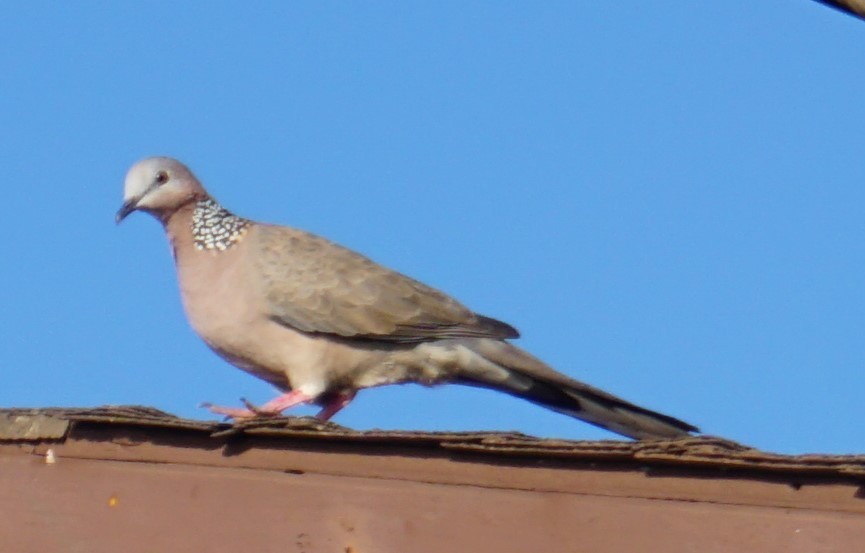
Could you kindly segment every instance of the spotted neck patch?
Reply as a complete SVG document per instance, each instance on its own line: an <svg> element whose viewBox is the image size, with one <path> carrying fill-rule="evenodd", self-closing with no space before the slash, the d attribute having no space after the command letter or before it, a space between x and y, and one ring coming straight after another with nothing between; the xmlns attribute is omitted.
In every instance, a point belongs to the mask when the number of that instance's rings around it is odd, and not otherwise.
<svg viewBox="0 0 865 553"><path fill-rule="evenodd" d="M249 220L234 215L222 207L215 201L210 198L198 201L192 215L192 229L194 244L198 250L210 250L223 251L227 250L240 241L250 224Z"/></svg>

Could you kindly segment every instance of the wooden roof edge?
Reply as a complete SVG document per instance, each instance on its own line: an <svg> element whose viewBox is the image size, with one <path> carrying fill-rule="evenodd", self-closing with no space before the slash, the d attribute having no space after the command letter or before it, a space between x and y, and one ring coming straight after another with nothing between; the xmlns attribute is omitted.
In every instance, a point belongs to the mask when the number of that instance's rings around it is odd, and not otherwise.
<svg viewBox="0 0 865 553"><path fill-rule="evenodd" d="M461 452L479 455L501 463L516 457L562 462L568 460L596 464L633 465L640 468L659 466L722 471L739 471L773 476L824 477L865 482L865 455L842 455L822 454L788 455L765 452L725 439L709 436L698 436L675 440L637 441L606 440L584 441L539 438L512 432L442 432L354 430L308 417L277 417L246 421L234 424L186 419L147 406L103 406L92 408L0 408L0 443L40 443L63 442L76 425L109 430L113 427L135 427L144 432L192 432L203 438L219 443L227 443L244 436L297 444L299 440L317 444L328 443L357 444L359 450L370 445L394 445L446 452Z"/></svg>

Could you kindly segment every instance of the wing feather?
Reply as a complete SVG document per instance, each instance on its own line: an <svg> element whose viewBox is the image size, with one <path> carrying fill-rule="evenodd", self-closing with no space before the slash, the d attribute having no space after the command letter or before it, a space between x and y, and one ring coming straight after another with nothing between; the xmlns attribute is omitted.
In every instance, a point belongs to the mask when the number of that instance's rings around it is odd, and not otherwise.
<svg viewBox="0 0 865 553"><path fill-rule="evenodd" d="M270 316L281 323L307 332L408 343L455 337L489 337L501 339L518 337L518 332L510 325L475 313L444 293L382 266L363 256L318 236L295 229L270 225L257 225L250 241L256 250L255 273L259 280Z"/></svg>

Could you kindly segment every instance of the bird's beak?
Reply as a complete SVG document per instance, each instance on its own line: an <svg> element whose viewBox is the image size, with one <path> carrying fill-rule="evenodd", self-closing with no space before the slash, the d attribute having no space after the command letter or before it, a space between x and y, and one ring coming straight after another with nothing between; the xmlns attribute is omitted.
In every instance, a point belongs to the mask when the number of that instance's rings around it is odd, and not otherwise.
<svg viewBox="0 0 865 553"><path fill-rule="evenodd" d="M131 199L124 202L121 207L117 212L115 218L116 224L120 224L128 215L137 209L137 199Z"/></svg>

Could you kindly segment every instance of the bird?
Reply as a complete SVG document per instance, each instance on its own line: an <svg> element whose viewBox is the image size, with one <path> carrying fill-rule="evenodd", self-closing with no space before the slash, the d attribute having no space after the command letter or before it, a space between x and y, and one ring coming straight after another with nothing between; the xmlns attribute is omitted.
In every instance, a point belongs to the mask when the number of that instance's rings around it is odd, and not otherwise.
<svg viewBox="0 0 865 553"><path fill-rule="evenodd" d="M510 342L520 336L514 326L474 312L443 292L379 264L365 256L312 233L290 227L258 222L233 214L214 199L186 165L170 157L149 157L134 164L125 176L122 205L114 217L117 225L136 210L151 215L163 225L175 263L182 301L189 324L211 350L231 364L273 385L281 393L259 407L243 399L243 408L202 404L213 413L234 420L281 415L286 409L303 404L319 405L318 419L328 420L350 403L359 390L385 385L415 383L424 385L455 384L498 390L633 439L679 439L700 431L682 420L644 408L567 376Z"/></svg>

